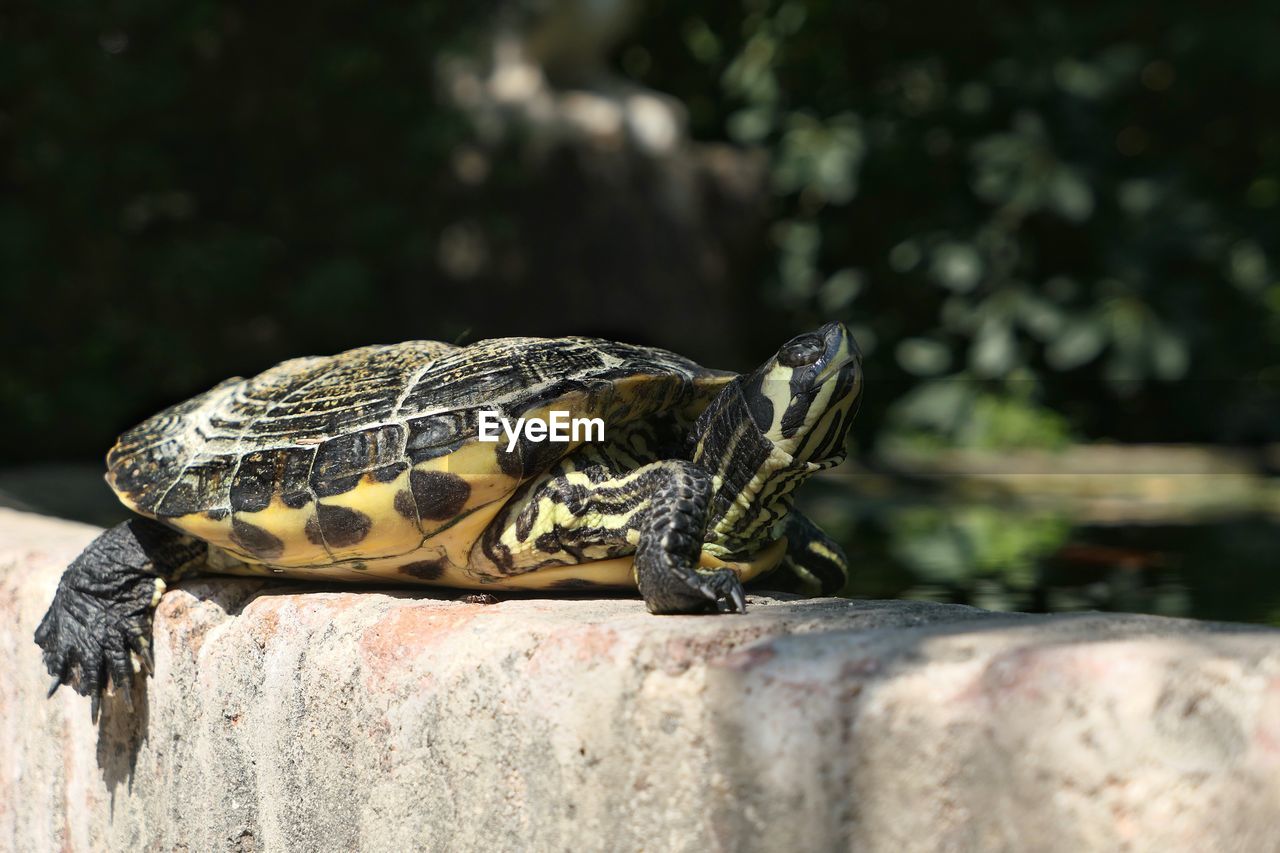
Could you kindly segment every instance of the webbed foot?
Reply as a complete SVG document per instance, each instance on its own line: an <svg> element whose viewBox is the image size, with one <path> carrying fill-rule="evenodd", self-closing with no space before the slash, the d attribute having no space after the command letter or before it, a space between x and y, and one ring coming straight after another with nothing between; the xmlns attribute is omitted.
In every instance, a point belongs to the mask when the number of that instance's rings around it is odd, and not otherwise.
<svg viewBox="0 0 1280 853"><path fill-rule="evenodd" d="M206 546L148 519L133 519L104 532L75 559L62 576L52 603L35 633L35 642L41 647L44 664L53 678L49 690L50 697L62 683L70 685L80 694L92 697L92 713L96 721L100 698L109 685L131 707L132 682L136 671L152 672L151 634L153 612L166 586L163 578L202 554Z"/></svg>
<svg viewBox="0 0 1280 853"><path fill-rule="evenodd" d="M153 667L150 640L153 603L163 589L163 582L155 576L139 572L130 577L115 577L108 586L72 564L61 580L53 602L35 633L35 641L42 647L44 664L53 678L49 690L50 697L60 684L69 684L79 693L93 698L93 715L96 720L99 698L109 683L131 706L131 686L135 671L135 658L139 668L149 673Z"/></svg>

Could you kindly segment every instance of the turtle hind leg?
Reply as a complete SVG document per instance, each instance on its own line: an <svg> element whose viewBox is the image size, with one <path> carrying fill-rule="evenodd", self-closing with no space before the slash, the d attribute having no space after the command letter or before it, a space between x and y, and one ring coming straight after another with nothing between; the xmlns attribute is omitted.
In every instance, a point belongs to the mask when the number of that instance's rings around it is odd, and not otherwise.
<svg viewBox="0 0 1280 853"><path fill-rule="evenodd" d="M42 650L44 662L53 678L49 691L50 695L62 684L70 684L79 694L91 696L93 716L96 720L99 700L109 681L129 702L135 655L149 671L152 614L167 581L175 578L181 569L204 556L208 546L150 519L136 518L111 528L95 539L70 565L61 578L53 601L35 633L35 640Z"/></svg>
<svg viewBox="0 0 1280 853"><path fill-rule="evenodd" d="M770 589L807 595L836 595L846 586L849 574L849 565L843 549L811 520L794 510L788 517L786 529L787 549L783 560L776 569L765 577L761 586Z"/></svg>

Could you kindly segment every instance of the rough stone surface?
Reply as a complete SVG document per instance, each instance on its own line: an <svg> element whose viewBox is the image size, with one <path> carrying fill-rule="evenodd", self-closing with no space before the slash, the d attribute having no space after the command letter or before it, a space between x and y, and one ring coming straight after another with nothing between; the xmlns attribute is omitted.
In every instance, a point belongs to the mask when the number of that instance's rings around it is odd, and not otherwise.
<svg viewBox="0 0 1280 853"><path fill-rule="evenodd" d="M96 532L90 527L0 510L0 651L11 667L0 683L0 846L16 850L833 850L1280 850L1280 632L1134 615L1006 616L964 607L904 602L792 601L755 596L743 617L652 617L634 600L511 599L485 606L407 591L346 591L230 579L191 581L165 595L156 620L156 673L136 721L108 700L99 727L90 725L88 701L63 689L51 701L31 633L53 594L60 569Z"/></svg>

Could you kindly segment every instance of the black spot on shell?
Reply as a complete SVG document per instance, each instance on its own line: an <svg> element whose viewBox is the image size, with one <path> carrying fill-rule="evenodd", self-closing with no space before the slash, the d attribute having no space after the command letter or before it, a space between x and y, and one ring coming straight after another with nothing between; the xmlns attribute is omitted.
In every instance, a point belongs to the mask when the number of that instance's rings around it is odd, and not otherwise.
<svg viewBox="0 0 1280 853"><path fill-rule="evenodd" d="M282 502L288 507L292 509L300 509L310 503L313 499L312 495L308 492L301 492L282 496Z"/></svg>
<svg viewBox="0 0 1280 853"><path fill-rule="evenodd" d="M347 547L358 543L367 536L372 527L372 521L367 515L351 508L318 503L316 517L325 543L331 547Z"/></svg>
<svg viewBox="0 0 1280 853"><path fill-rule="evenodd" d="M439 579L443 575L446 566L444 560L425 560L404 565L398 568L400 572L421 580L431 581Z"/></svg>
<svg viewBox="0 0 1280 853"><path fill-rule="evenodd" d="M283 553L284 547L283 542L277 537L260 527L236 517L233 518L231 538L234 543L255 556L269 559L277 557Z"/></svg>
<svg viewBox="0 0 1280 853"><path fill-rule="evenodd" d="M497 449L495 454L500 470L509 477L518 478L523 477L523 464L520 457L520 446L518 442L514 451L507 452L505 443Z"/></svg>
<svg viewBox="0 0 1280 853"><path fill-rule="evenodd" d="M545 553L554 553L561 550L561 544L558 536L555 531L549 531L538 536L535 542L535 547L539 550Z"/></svg>
<svg viewBox="0 0 1280 853"><path fill-rule="evenodd" d="M314 545L323 546L324 542L318 518L314 514L307 519L304 528L304 533L309 542Z"/></svg>
<svg viewBox="0 0 1280 853"><path fill-rule="evenodd" d="M224 519L229 515L230 511L224 508L215 508L205 512L205 515L209 520L220 521Z"/></svg>
<svg viewBox="0 0 1280 853"><path fill-rule="evenodd" d="M448 520L457 516L470 496L471 486L458 475L447 472L414 470L410 476L410 484L419 517L423 519L438 520Z"/></svg>
<svg viewBox="0 0 1280 853"><path fill-rule="evenodd" d="M402 516L416 523L418 520L417 512L412 492L407 489L401 489L396 494L394 498L394 506L397 512Z"/></svg>

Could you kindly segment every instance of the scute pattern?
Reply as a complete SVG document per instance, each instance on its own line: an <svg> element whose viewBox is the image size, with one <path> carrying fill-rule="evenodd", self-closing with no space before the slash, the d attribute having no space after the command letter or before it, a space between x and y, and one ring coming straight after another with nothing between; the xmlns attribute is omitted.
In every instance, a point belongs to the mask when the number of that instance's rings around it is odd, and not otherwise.
<svg viewBox="0 0 1280 853"><path fill-rule="evenodd" d="M403 457L405 428L402 424L385 424L335 436L323 442L317 449L311 470L310 481L313 490L319 497L331 496L351 490L361 475L393 465Z"/></svg>
<svg viewBox="0 0 1280 853"><path fill-rule="evenodd" d="M659 413L703 406L732 375L706 369L682 357L660 350L591 339L508 338L483 341L463 348L428 340L359 348L333 356L292 359L249 379L233 379L159 414L123 435L108 457L108 481L125 502L143 514L164 519L254 562L320 566L393 551L414 552L430 534L479 502L505 499L520 481L547 469L563 454L562 446L522 445L509 455L499 446L450 469L451 455L476 440L478 410L492 407L513 418L555 407L606 418L611 427ZM512 483L504 494L482 484L485 476ZM411 573L430 574L435 563L420 559Z"/></svg>
<svg viewBox="0 0 1280 853"><path fill-rule="evenodd" d="M281 455L281 451L253 451L244 455L232 481L230 492L230 503L232 510L240 512L254 512L267 508L274 491L277 478L277 463Z"/></svg>

